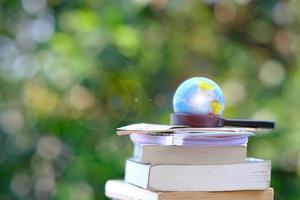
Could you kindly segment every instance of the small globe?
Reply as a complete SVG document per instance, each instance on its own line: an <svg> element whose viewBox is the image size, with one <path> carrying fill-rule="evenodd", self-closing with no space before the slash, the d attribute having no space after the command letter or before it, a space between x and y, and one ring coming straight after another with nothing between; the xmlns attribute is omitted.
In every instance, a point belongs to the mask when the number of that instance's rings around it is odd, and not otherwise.
<svg viewBox="0 0 300 200"><path fill-rule="evenodd" d="M173 107L175 113L182 113L202 115L214 114L215 115L222 115L224 108L224 98L223 93L221 89L218 84L211 80L207 78L203 77L193 77L183 82L177 89L174 95L173 100Z"/></svg>

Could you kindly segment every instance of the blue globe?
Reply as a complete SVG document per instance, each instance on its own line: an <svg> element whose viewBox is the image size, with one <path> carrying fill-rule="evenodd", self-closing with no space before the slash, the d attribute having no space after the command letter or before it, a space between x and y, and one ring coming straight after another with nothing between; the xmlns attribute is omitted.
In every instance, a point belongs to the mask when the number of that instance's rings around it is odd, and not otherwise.
<svg viewBox="0 0 300 200"><path fill-rule="evenodd" d="M175 113L182 113L204 115L211 114L218 115L222 115L224 108L224 98L223 93L221 89L218 84L211 80L207 78L203 77L193 77L183 82L177 89L174 95L173 100L173 107Z"/></svg>

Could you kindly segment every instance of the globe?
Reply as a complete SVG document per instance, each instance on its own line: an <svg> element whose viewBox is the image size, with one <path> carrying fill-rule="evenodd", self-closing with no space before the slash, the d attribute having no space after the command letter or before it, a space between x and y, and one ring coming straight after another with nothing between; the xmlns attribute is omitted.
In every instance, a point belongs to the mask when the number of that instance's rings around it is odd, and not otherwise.
<svg viewBox="0 0 300 200"><path fill-rule="evenodd" d="M175 113L181 113L202 115L206 115L210 114L217 115L222 115L224 108L224 98L223 93L221 89L218 84L211 80L207 78L203 77L194 77L186 80L177 88L173 98L173 107Z"/></svg>

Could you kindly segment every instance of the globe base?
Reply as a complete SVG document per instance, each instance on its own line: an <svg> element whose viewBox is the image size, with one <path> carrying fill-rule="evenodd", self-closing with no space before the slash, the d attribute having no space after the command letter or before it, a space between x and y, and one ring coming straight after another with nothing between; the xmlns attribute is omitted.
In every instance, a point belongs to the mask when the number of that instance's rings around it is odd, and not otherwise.
<svg viewBox="0 0 300 200"><path fill-rule="evenodd" d="M190 114L182 113L174 113L170 115L170 124L173 125L183 125L191 127L223 127L224 125L224 120L222 117L211 114L205 115Z"/></svg>

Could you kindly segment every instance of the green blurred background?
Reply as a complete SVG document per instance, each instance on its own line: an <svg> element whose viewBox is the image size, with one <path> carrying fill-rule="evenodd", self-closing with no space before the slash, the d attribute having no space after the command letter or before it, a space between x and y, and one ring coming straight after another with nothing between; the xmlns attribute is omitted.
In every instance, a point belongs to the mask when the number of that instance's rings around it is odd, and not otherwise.
<svg viewBox="0 0 300 200"><path fill-rule="evenodd" d="M131 155L132 147L127 137L117 137L114 128L132 123L142 122L168 123L168 118L172 108L172 96L177 86L184 80L193 76L206 76L218 82L224 90L226 103L224 116L238 118L273 119L277 121L277 129L270 134L252 138L249 144L249 155L273 160L272 184L276 192L276 200L300 200L300 99L300 50L299 45L300 1L296 0L285 1L269 0L186 0L88 0L82 1L52 0L0 0L0 200L20 199L95 200L104 199L104 184L107 179L122 178L125 159Z"/></svg>

